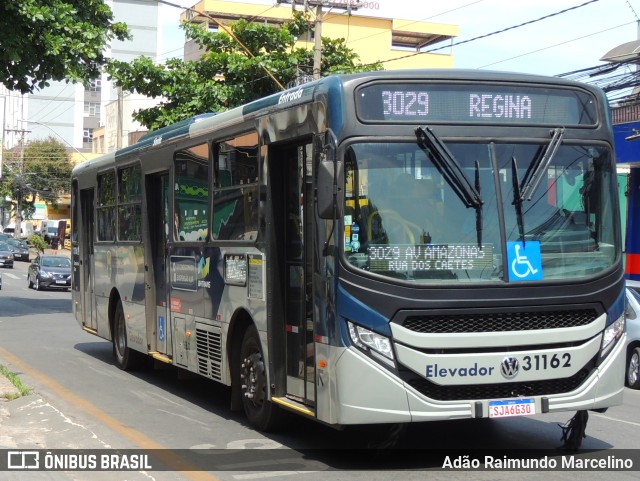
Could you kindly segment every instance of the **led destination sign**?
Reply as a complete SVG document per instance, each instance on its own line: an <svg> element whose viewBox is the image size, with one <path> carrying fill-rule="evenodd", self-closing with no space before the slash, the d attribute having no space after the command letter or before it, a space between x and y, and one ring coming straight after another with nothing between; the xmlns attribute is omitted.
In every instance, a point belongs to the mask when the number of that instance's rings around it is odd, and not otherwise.
<svg viewBox="0 0 640 481"><path fill-rule="evenodd" d="M358 114L362 120L372 121L407 122L447 121L485 123L524 123L545 124L557 126L576 125L594 125L596 121L596 104L591 95L581 90L553 89L540 86L486 85L449 85L422 83L386 84L370 85L359 90L356 95Z"/></svg>
<svg viewBox="0 0 640 481"><path fill-rule="evenodd" d="M484 245L480 248L477 244L427 244L425 245L370 245L367 250L370 270L375 271L418 272L423 271L443 271L462 270L485 269L493 267L493 245Z"/></svg>

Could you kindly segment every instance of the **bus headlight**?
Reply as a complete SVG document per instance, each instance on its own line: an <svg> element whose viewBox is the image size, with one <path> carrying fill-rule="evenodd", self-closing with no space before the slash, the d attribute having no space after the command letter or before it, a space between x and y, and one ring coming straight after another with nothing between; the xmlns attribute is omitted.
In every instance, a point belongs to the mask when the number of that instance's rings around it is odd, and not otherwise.
<svg viewBox="0 0 640 481"><path fill-rule="evenodd" d="M354 344L377 359L395 368L394 357L390 339L387 337L357 325L349 321L347 321L350 338Z"/></svg>
<svg viewBox="0 0 640 481"><path fill-rule="evenodd" d="M613 348L617 342L622 336L625 331L625 317L623 313L619 318L606 328L604 332L603 337L600 353L600 359L604 359Z"/></svg>

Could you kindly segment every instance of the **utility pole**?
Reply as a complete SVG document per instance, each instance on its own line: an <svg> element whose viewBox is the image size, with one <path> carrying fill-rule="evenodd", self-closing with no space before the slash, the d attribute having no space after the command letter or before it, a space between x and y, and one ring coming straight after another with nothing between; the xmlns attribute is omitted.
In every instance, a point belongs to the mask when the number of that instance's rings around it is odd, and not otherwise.
<svg viewBox="0 0 640 481"><path fill-rule="evenodd" d="M314 53L313 76L315 80L321 79L322 42L321 36L322 32L322 15L323 15L321 2L316 7L316 16L314 28Z"/></svg>
<svg viewBox="0 0 640 481"><path fill-rule="evenodd" d="M30 131L22 129L21 130L11 129L6 129L5 132L15 132L20 133L21 137L20 144L18 174L18 185L16 203L15 227L13 236L19 239L21 232L22 220L22 205L23 191L25 186L24 177L25 176L24 169L24 158L25 136Z"/></svg>
<svg viewBox="0 0 640 481"><path fill-rule="evenodd" d="M323 8L346 10L349 15L360 7L362 2L358 1L347 0L346 2L335 2L320 0L276 0L280 3L291 3L294 10L297 4L303 5L306 12L311 7L315 7L314 36L314 48L313 79L320 79L321 75L322 49L322 38Z"/></svg>
<svg viewBox="0 0 640 481"><path fill-rule="evenodd" d="M116 137L116 150L119 150L122 146L123 124L123 94L122 87L117 87L117 114Z"/></svg>

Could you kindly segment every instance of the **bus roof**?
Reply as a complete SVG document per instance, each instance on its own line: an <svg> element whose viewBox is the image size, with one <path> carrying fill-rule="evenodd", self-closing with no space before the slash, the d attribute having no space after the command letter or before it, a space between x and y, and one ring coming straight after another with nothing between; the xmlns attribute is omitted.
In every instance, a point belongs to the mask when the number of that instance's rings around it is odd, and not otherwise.
<svg viewBox="0 0 640 481"><path fill-rule="evenodd" d="M431 81L457 81L485 83L490 82L525 82L586 89L606 100L604 93L600 88L566 79L532 74L497 71L491 71L464 69L409 69L403 70L378 71L330 76L284 90L221 113L207 113L198 115L148 133L141 137L137 143L89 161L77 165L74 169L74 174L82 172L86 168L99 169L102 163L106 167L121 157L127 157L132 153L145 150L168 141L190 136L194 136L210 131L217 130L252 117L266 114L272 111L312 101L318 92L325 92L330 99L329 92L337 93L342 87L350 83L392 79L405 80L425 79Z"/></svg>

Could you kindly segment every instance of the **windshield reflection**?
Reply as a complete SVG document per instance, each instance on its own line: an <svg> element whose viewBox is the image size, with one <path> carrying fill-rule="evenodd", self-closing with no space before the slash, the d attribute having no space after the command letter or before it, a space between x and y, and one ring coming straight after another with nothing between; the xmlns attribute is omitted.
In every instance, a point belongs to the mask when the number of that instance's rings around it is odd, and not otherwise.
<svg viewBox="0 0 640 481"><path fill-rule="evenodd" d="M528 242L537 249L542 271L537 279L552 279L588 276L608 268L613 262L615 237L613 220L616 189L611 175L610 156L606 149L559 144L545 171L539 173L539 184L529 200L522 199L520 216L514 198L514 175L524 179L532 161L539 162L539 152L547 146L543 144L491 144L447 143L447 147L468 178L474 180L476 190L482 193L482 222L479 227L477 206L464 204L431 157L429 149L411 143L351 144L345 157L344 251L351 266L379 275L416 282L449 281L508 281L503 262L511 243L522 242L523 253ZM513 157L518 160L514 169Z"/></svg>

